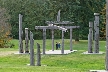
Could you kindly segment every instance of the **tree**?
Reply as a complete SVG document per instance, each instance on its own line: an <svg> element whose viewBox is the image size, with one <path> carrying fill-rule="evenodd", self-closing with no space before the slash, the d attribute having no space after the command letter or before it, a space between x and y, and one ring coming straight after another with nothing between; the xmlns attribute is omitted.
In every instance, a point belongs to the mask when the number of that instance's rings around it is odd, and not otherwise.
<svg viewBox="0 0 108 72"><path fill-rule="evenodd" d="M7 23L8 18L9 20L9 16L7 16L6 11L6 9L5 8L1 8L0 6L0 47L9 47L7 46L6 46L10 40L12 38L9 37L11 28L12 27L8 24L10 23Z"/></svg>
<svg viewBox="0 0 108 72"><path fill-rule="evenodd" d="M103 39L104 38L105 40L106 34L106 27L105 29L106 23L106 3L105 5L101 12L101 18L102 22L100 31L101 31L100 37Z"/></svg>
<svg viewBox="0 0 108 72"><path fill-rule="evenodd" d="M23 16L23 31L25 27L27 27L33 32L35 36L38 36L35 38L42 39L42 31L35 32L35 31L34 27L40 25L38 26L46 25L45 22L45 21L49 20L54 21L56 20L56 17L58 10L61 10L61 21L67 21L76 22L72 25L79 25L80 27L79 31L78 29L74 29L73 37L76 39L80 38L81 39L87 39L88 31L88 25L89 21L93 21L94 19L94 12L98 12L100 13L104 6L105 2L105 0L1 0L2 2L1 6L2 5L7 9L11 17L11 19L9 21L12 27L12 31L11 31L13 35L14 38L18 38L18 15L20 12ZM55 34L55 35L58 34L60 34L59 37L61 36L60 32L61 31L57 31ZM66 36L67 39L69 37L69 33L67 31ZM50 31L48 31L48 37L50 37Z"/></svg>

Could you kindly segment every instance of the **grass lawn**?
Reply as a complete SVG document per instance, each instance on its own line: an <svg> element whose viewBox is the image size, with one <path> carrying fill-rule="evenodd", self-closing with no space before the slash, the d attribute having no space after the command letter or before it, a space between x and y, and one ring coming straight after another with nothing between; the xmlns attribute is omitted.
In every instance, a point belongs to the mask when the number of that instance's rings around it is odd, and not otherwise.
<svg viewBox="0 0 108 72"><path fill-rule="evenodd" d="M73 40L73 48L74 50L78 50L79 51L66 55L41 55L41 65L43 66L28 66L27 64L31 63L30 62L30 58L29 54L23 55L17 55L13 53L11 54L8 53L11 52L18 52L19 48L18 50L18 40L12 40L12 43L16 45L15 46L14 48L0 48L0 72L88 72L90 70L97 70L95 69L105 70L105 53L101 55L89 55L81 54L84 52L88 50L88 44L87 40L81 40L78 42L74 42ZM100 51L106 52L105 45L106 45L105 41L100 41ZM51 41L49 38L46 42L46 50L51 50ZM70 44L69 39L65 39L65 43L64 48L67 50L69 50L69 46ZM36 43L39 43L41 46L41 52L42 50L42 40L35 40L34 49L35 47L35 54L36 52ZM55 40L55 42L58 41L56 42L61 42L61 40L57 39L59 40ZM36 60L35 61L36 63Z"/></svg>

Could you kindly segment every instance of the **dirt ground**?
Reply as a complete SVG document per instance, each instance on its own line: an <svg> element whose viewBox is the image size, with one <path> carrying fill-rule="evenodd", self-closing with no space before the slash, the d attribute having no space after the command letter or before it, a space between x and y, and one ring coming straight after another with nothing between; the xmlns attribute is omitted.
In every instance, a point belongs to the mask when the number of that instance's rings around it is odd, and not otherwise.
<svg viewBox="0 0 108 72"><path fill-rule="evenodd" d="M13 54L18 51L7 51L1 52L0 50L0 58L2 56L6 56L12 54Z"/></svg>

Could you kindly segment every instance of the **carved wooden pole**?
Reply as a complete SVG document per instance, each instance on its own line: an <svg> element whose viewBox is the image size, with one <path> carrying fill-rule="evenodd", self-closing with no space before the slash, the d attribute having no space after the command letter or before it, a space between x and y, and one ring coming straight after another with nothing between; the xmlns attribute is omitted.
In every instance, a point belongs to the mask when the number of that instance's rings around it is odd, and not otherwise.
<svg viewBox="0 0 108 72"><path fill-rule="evenodd" d="M62 29L62 46L61 53L64 54L64 31Z"/></svg>
<svg viewBox="0 0 108 72"><path fill-rule="evenodd" d="M59 9L57 17L57 21L60 22L60 11Z"/></svg>
<svg viewBox="0 0 108 72"><path fill-rule="evenodd" d="M29 53L28 45L29 41L28 34L28 28L25 28L25 53Z"/></svg>
<svg viewBox="0 0 108 72"><path fill-rule="evenodd" d="M30 30L30 65L33 66L35 65L34 60L34 43L33 34Z"/></svg>
<svg viewBox="0 0 108 72"><path fill-rule="evenodd" d="M72 48L72 27L70 30L70 51L74 50Z"/></svg>
<svg viewBox="0 0 108 72"><path fill-rule="evenodd" d="M94 26L95 37L94 38L94 51L95 53L99 53L99 13L94 13L95 17Z"/></svg>
<svg viewBox="0 0 108 72"><path fill-rule="evenodd" d="M108 72L108 0L106 0L106 69Z"/></svg>
<svg viewBox="0 0 108 72"><path fill-rule="evenodd" d="M46 43L46 29L43 29L43 54L45 54L45 53L46 45L45 47Z"/></svg>
<svg viewBox="0 0 108 72"><path fill-rule="evenodd" d="M40 52L41 54L40 49L40 44L37 43L37 66L41 66L41 55Z"/></svg>
<svg viewBox="0 0 108 72"><path fill-rule="evenodd" d="M88 41L88 53L93 53L92 50L92 41L93 37L92 39L93 34L92 36L93 32L93 22L89 22L89 28Z"/></svg>
<svg viewBox="0 0 108 72"><path fill-rule="evenodd" d="M22 34L23 36L22 25L22 16L23 15L19 14L19 53L23 53L23 41L22 36L23 38Z"/></svg>
<svg viewBox="0 0 108 72"><path fill-rule="evenodd" d="M54 51L54 29L52 29L52 51Z"/></svg>

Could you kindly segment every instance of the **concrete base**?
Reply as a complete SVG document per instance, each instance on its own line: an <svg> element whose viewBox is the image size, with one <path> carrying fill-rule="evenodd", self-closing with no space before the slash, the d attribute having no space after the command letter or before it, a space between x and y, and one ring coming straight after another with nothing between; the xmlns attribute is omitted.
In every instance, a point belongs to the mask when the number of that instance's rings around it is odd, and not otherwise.
<svg viewBox="0 0 108 72"><path fill-rule="evenodd" d="M84 54L103 54L105 53L100 51L99 53L93 53L95 52L91 53L88 53L88 51L81 53Z"/></svg>
<svg viewBox="0 0 108 72"><path fill-rule="evenodd" d="M16 54L31 54L29 53L22 53L16 52L18 53L13 53Z"/></svg>
<svg viewBox="0 0 108 72"><path fill-rule="evenodd" d="M46 51L45 54L62 54L61 51L62 50L53 50L55 51L50 50L48 51ZM76 50L71 50L73 51L68 50L64 50L64 54L68 54L74 52L78 51ZM41 52L41 54L42 54L42 53Z"/></svg>
<svg viewBox="0 0 108 72"><path fill-rule="evenodd" d="M30 66L30 64L27 64L27 66ZM46 65L40 65L43 66L48 66ZM38 65L33 65L36 66Z"/></svg>
<svg viewBox="0 0 108 72"><path fill-rule="evenodd" d="M108 72L108 71L104 70L90 70L90 72Z"/></svg>

